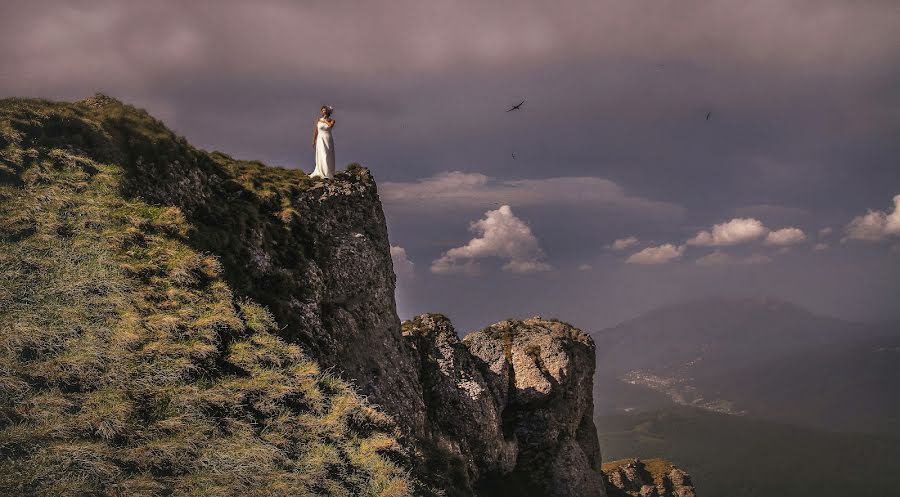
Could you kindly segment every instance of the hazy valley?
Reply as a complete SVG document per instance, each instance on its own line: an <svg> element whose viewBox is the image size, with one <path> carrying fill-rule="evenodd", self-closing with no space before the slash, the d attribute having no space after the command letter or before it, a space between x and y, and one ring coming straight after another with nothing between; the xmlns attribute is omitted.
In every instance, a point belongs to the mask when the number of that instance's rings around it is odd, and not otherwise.
<svg viewBox="0 0 900 497"><path fill-rule="evenodd" d="M616 458L630 453L641 457L664 457L679 462L694 476L699 494L710 496L796 495L845 495L847 485L857 489L857 495L884 495L899 482L896 462L900 460L898 421L900 396L895 389L900 379L900 332L895 323L854 323L818 316L782 300L759 298L714 298L663 308L594 334L598 347L598 370L595 382L596 420L605 457Z"/></svg>

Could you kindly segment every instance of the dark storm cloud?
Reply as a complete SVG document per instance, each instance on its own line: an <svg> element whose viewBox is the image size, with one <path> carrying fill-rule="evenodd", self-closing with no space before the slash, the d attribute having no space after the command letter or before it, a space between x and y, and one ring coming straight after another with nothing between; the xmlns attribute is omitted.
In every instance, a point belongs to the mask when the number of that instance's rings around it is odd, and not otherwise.
<svg viewBox="0 0 900 497"><path fill-rule="evenodd" d="M27 2L0 0L0 94L76 99L100 90L146 108L200 146L310 171L310 123L320 103L337 107L337 161L359 161L372 168L383 190L393 241L415 265L418 274L400 292L402 312L445 310L453 317L463 314L489 320L522 313L572 312L579 305L627 314L681 296L722 291L771 291L822 309L859 314L896 312L877 297L836 307L838 289L812 280L839 267L848 294L869 295L874 288L900 290L886 279L900 267L888 246L815 239L819 229L830 225L837 231L869 209L883 209L900 189L900 12L895 1L804 0L714 1L426 2L407 0L372 2L105 1ZM478 279L427 274L430 262L473 237L468 228L496 203L509 203L538 240L554 270L532 275L484 274ZM692 246L670 264L640 268L623 263L633 252L612 253L603 247L633 234L641 241L634 251L671 244L676 248L699 231L735 218L755 218L770 228L796 227L811 235L804 252L760 248L773 262L765 265L695 264L710 253ZM451 171L487 178L468 198L448 203L448 195L415 197L416 188ZM469 302L474 286L500 298ZM527 97L523 110L506 114L506 107ZM736 253L708 260L733 261L753 255ZM782 264L796 260L790 282ZM812 251L813 244L828 242L830 250ZM545 295L544 286L565 288ZM594 327L605 319L579 323Z"/></svg>

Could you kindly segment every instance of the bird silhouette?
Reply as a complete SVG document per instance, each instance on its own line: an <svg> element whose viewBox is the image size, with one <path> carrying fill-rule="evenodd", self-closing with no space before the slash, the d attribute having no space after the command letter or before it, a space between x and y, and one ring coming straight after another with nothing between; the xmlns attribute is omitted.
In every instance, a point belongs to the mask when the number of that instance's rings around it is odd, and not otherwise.
<svg viewBox="0 0 900 497"><path fill-rule="evenodd" d="M523 99L521 102L515 105L514 105L509 109L505 112L510 112L515 110L519 110L526 100Z"/></svg>
<svg viewBox="0 0 900 497"><path fill-rule="evenodd" d="M516 160L516 157L514 153L511 153L511 157L515 160Z"/></svg>
<svg viewBox="0 0 900 497"><path fill-rule="evenodd" d="M709 120L711 115L711 112L707 112L706 116L706 120Z"/></svg>

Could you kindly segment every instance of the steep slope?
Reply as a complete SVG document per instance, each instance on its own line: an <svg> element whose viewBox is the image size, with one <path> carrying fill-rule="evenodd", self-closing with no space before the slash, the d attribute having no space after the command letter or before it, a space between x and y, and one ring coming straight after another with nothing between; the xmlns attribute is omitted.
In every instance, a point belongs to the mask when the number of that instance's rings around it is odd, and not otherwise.
<svg viewBox="0 0 900 497"><path fill-rule="evenodd" d="M590 338L570 326L550 321L502 322L463 342L444 332L403 333L397 317L387 231L375 183L368 170L353 164L331 181L312 181L304 174L197 150L146 113L101 95L74 104L18 99L0 101L0 193L3 203L0 302L0 490L17 495L401 495L495 496L514 486L538 496L604 496L597 437L590 414L594 348ZM460 359L452 374L481 379L480 392L456 389L480 383L449 384L439 357L453 350ZM482 457L480 447L495 451Z"/></svg>
<svg viewBox="0 0 900 497"><path fill-rule="evenodd" d="M250 299L236 298L217 259L194 249L189 242L192 229L178 208L152 205L121 193L130 179L123 165L135 148L160 144L159 153L180 142L144 114L109 101L70 105L9 99L0 103L0 344L0 484L3 495L410 495L413 489L405 468L396 462L404 458L393 422L366 403L346 382L324 372L297 347L278 338L271 314ZM126 125L133 135L116 136L116 129Z"/></svg>

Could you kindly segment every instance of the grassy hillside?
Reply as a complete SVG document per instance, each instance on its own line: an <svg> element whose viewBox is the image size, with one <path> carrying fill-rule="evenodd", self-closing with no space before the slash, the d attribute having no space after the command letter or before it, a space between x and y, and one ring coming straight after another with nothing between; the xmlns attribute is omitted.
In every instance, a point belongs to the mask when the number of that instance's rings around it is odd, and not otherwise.
<svg viewBox="0 0 900 497"><path fill-rule="evenodd" d="M129 192L139 192L141 185L126 184L125 167L142 167L129 159L139 155L168 161L179 158L165 155L182 149L203 156L142 111L100 98L80 105L11 99L0 101L0 493L16 495L245 495L409 496L414 487L402 465L405 456L390 421L360 398L349 385L322 371L297 348L275 337L276 324L267 310L247 299L235 299L218 259L198 251L186 242L193 231L179 208L148 204ZM274 189L303 187L303 173L265 168L209 155L205 167L216 167L261 200Z"/></svg>
<svg viewBox="0 0 900 497"><path fill-rule="evenodd" d="M637 457L644 459L660 457L674 461L692 476L698 495L705 497L757 497L813 495L820 497L843 497L849 495L864 497L895 495L900 482L900 439L867 434L833 433L802 428L795 426L713 413L690 408L675 408L669 410L629 415L600 417L596 419L605 459Z"/></svg>

